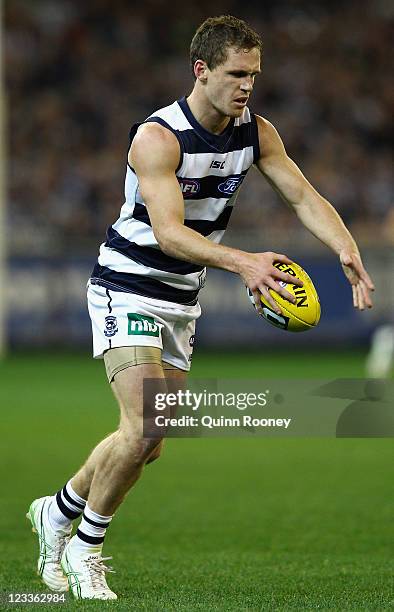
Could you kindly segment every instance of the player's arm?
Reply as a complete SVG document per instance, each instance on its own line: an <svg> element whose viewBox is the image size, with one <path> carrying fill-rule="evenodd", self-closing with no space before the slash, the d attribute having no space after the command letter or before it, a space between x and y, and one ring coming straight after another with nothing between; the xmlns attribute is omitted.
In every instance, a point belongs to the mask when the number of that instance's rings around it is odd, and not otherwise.
<svg viewBox="0 0 394 612"><path fill-rule="evenodd" d="M293 303L295 298L279 285L278 281L295 284L295 278L278 270L272 265L276 261L291 263L285 255L270 252L264 253L250 253L216 244L192 229L184 225L184 203L182 193L175 173L179 162L180 150L179 144L173 133L156 123L146 123L140 127L133 141L129 154L129 163L138 176L140 191L147 207L154 234L162 251L166 254L175 258L197 264L224 269L239 274L247 286L254 292L257 308L262 309L257 291L261 292L277 313L281 313L280 309L269 293L268 286Z"/></svg>
<svg viewBox="0 0 394 612"><path fill-rule="evenodd" d="M295 163L288 157L279 134L271 123L261 117L257 116L260 150L260 158L257 163L258 168L270 184L293 209L304 226L338 255L345 274L352 286L354 307L361 309L372 306L370 294L374 289L371 279L363 266L357 244L332 205L315 190L313 186L309 183Z"/></svg>

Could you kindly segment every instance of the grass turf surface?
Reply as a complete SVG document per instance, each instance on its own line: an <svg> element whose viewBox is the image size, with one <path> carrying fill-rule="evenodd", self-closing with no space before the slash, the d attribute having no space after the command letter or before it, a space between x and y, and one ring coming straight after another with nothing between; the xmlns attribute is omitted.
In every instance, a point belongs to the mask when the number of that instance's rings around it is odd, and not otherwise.
<svg viewBox="0 0 394 612"><path fill-rule="evenodd" d="M117 514L109 530L104 554L113 555L116 574L108 576L110 585L119 595L118 602L73 602L62 606L40 605L40 609L96 609L190 611L229 610L393 610L392 512L393 492L392 481L393 445L390 439L219 439L168 440L161 460L146 468L143 476ZM23 516L33 498L56 491L81 464L91 447L117 424L117 408L106 383L102 364L84 355L29 354L10 357L0 365L0 403L2 407L3 437L1 448L2 482L2 566L0 580L3 592L45 592L34 572L38 546ZM282 353L265 355L241 355L196 354L193 376L274 377L285 371L287 377L355 377L363 375L363 355L356 353L301 354L293 355Z"/></svg>

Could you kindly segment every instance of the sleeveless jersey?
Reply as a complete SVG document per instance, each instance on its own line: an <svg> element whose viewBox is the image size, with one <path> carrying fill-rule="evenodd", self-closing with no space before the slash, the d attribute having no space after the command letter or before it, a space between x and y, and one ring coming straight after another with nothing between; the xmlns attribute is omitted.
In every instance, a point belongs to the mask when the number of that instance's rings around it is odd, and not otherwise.
<svg viewBox="0 0 394 612"><path fill-rule="evenodd" d="M206 130L197 122L188 106L186 99L182 98L170 105L157 111L145 120L158 123L173 132L180 144L180 159L176 174L183 196L185 209L184 224L214 242L219 243L223 236L232 212L241 185L250 167L259 157L259 148L256 118L246 107L241 117L233 119L219 136ZM118 219L107 231L106 242L101 245L98 262L92 273L91 282L113 290L129 292L152 298L183 304L196 304L198 292L205 282L206 269L202 266L173 258L162 252L153 232L148 212L139 189L138 177L128 163L125 182L125 201ZM140 124L136 124L130 131L130 146L138 128Z"/></svg>

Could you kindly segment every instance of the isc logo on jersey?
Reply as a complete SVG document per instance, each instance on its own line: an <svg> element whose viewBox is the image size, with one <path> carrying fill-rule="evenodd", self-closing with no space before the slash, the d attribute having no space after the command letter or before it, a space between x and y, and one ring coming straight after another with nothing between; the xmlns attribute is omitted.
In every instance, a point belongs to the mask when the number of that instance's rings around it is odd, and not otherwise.
<svg viewBox="0 0 394 612"><path fill-rule="evenodd" d="M142 315L135 313L127 313L128 321L128 335L141 335L159 337L160 331L162 325L155 322L154 318L149 316Z"/></svg>
<svg viewBox="0 0 394 612"><path fill-rule="evenodd" d="M217 160L213 160L210 165L210 168L219 169L224 169L225 165L225 160L221 161Z"/></svg>

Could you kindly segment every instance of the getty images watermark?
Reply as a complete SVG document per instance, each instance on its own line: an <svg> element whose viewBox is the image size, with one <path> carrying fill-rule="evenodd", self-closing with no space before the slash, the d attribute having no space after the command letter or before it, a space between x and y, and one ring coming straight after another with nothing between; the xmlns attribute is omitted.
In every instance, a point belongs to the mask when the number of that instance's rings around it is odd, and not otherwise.
<svg viewBox="0 0 394 612"><path fill-rule="evenodd" d="M242 411L258 407L266 407L268 403L269 390L257 393L249 392L211 392L205 389L201 392L194 392L189 389L180 389L175 392L161 392L154 394L154 407L156 411L171 411L171 408L184 408L194 412L204 409L230 408ZM209 429L229 427L235 428L246 427L283 427L288 428L291 422L291 418L258 417L251 414L243 414L239 417L230 417L223 414L216 416L205 414L196 416L184 414L170 417L163 414L158 414L153 418L157 427L205 427Z"/></svg>
<svg viewBox="0 0 394 612"><path fill-rule="evenodd" d="M319 380L279 379L248 380L212 379L206 380L190 379L184 387L175 379L150 379L144 381L143 435L147 438L178 437L262 436L277 437L394 437L394 381L355 379Z"/></svg>

